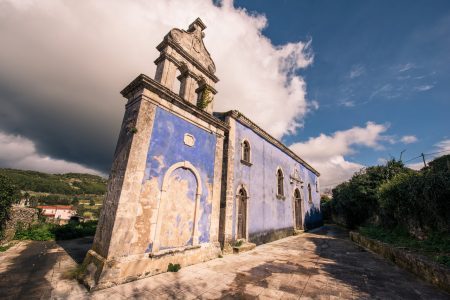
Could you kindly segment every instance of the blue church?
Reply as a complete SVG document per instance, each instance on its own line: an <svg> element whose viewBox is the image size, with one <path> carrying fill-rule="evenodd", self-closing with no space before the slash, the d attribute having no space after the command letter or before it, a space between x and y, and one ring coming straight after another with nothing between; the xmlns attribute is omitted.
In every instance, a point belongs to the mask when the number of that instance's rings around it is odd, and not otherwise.
<svg viewBox="0 0 450 300"><path fill-rule="evenodd" d="M83 281L92 289L99 289L167 271L168 263L177 263L184 266L212 259L242 244L261 244L294 234L298 231L313 228L321 225L318 172L300 157L237 110L221 113L213 112L217 81L215 65L203 42L205 25L198 17L186 30L172 29L157 47L161 54L155 61L157 67L154 79L142 74L130 83L121 93L127 100L124 117L115 152L105 199L92 249L88 253L83 264Z"/></svg>

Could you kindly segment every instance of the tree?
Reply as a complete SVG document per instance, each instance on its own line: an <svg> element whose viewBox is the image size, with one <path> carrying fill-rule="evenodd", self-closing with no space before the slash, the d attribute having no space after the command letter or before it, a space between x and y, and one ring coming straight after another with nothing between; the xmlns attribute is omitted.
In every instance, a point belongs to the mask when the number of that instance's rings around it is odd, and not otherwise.
<svg viewBox="0 0 450 300"><path fill-rule="evenodd" d="M7 177L0 175L0 228L2 228L8 217L9 210L12 204L20 198L20 193L18 189L11 182Z"/></svg>
<svg viewBox="0 0 450 300"><path fill-rule="evenodd" d="M380 210L378 198L378 191L380 186L391 179L396 175L400 173L408 172L410 170L404 167L401 161L391 160L384 166L374 166L366 168L354 174L349 181L339 185L333 189L332 211L333 216L335 216L349 228L354 228L363 224L370 220L378 217Z"/></svg>
<svg viewBox="0 0 450 300"><path fill-rule="evenodd" d="M28 206L29 204L30 194L27 192L26 191L23 195L23 196L25 199L25 206Z"/></svg>
<svg viewBox="0 0 450 300"><path fill-rule="evenodd" d="M78 197L74 196L71 202L72 205L77 206L79 204L79 200Z"/></svg>

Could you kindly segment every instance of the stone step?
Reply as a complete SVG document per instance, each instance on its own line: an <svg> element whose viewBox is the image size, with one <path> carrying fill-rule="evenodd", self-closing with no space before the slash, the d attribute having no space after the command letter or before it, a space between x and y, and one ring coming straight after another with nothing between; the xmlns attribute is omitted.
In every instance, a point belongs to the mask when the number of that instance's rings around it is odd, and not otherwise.
<svg viewBox="0 0 450 300"><path fill-rule="evenodd" d="M294 229L294 235L298 235L304 233L305 231L304 230Z"/></svg>
<svg viewBox="0 0 450 300"><path fill-rule="evenodd" d="M233 246L233 252L234 254L238 254L244 252L249 251L255 248L256 246L256 244L248 242L244 242L242 245L238 246Z"/></svg>

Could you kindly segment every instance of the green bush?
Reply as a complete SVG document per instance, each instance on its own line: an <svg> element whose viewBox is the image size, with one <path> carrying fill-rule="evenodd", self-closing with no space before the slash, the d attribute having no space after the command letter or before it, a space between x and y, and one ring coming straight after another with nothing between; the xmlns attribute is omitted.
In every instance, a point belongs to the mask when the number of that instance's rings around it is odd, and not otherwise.
<svg viewBox="0 0 450 300"><path fill-rule="evenodd" d="M402 162L391 160L384 166L375 166L364 169L354 174L350 180L337 186L333 190L333 199L331 203L331 213L344 223L348 228L354 228L367 222L371 219L376 219L379 214L378 192L380 185L386 182L397 174L407 171Z"/></svg>
<svg viewBox="0 0 450 300"><path fill-rule="evenodd" d="M20 195L18 188L14 185L12 183L7 177L0 174L0 239L2 236L2 231L4 224L8 217L9 210L12 204L19 199Z"/></svg>
<svg viewBox="0 0 450 300"><path fill-rule="evenodd" d="M97 225L97 221L89 221L81 223L71 222L65 225L56 227L54 228L55 238L59 240L71 239L81 237L95 235Z"/></svg>
<svg viewBox="0 0 450 300"><path fill-rule="evenodd" d="M419 172L411 171L396 176L391 180L380 186L379 193L379 201L382 212L382 219L385 226L389 228L400 226L407 228L409 232L418 237L424 238L429 234L435 232L450 232L450 171L442 161L446 162L449 156L444 156L431 163L431 167L423 169Z"/></svg>
<svg viewBox="0 0 450 300"><path fill-rule="evenodd" d="M54 240L55 238L54 229L56 225L48 223L40 223L35 225L29 226L31 227L27 229L20 226L19 227L16 231L15 236L14 238L20 240L30 240L43 241Z"/></svg>
<svg viewBox="0 0 450 300"><path fill-rule="evenodd" d="M35 240L39 241L54 240L61 240L72 239L81 237L94 235L96 230L97 222L95 221L86 221L88 222L80 223L71 222L64 225L59 225L48 223L40 223L32 226L28 229L18 228L15 235L15 239L24 240Z"/></svg>
<svg viewBox="0 0 450 300"><path fill-rule="evenodd" d="M180 264L175 264L169 263L167 270L169 272L178 272L181 268Z"/></svg>
<svg viewBox="0 0 450 300"><path fill-rule="evenodd" d="M321 196L320 203L320 209L324 221L331 221L331 201L332 199L326 196Z"/></svg>

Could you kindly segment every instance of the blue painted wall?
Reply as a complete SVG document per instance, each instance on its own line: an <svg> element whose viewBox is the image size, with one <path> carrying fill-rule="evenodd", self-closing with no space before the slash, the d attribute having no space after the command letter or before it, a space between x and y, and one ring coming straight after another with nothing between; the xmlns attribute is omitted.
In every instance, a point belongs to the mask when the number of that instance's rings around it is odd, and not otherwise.
<svg viewBox="0 0 450 300"><path fill-rule="evenodd" d="M213 182L216 141L215 135L208 132L160 108L157 108L151 139L147 156L145 175L143 184L146 180L158 179L159 189L161 189L164 176L169 168L176 163L184 161L189 161L197 169L200 174L202 187L202 193L200 199L200 217L198 226L199 232L199 243L205 243L210 241L211 203L211 194ZM192 174L188 172L177 171L172 175L174 182L179 182L186 181L190 186L186 191L186 198L192 199L195 198L194 192L191 187L195 185L192 182ZM184 139L185 132L193 135L195 139L195 143L193 147L185 146ZM170 245L161 245L165 248L170 248ZM178 222L177 215L174 222ZM186 244L193 242L188 240Z"/></svg>
<svg viewBox="0 0 450 300"><path fill-rule="evenodd" d="M293 195L295 186L290 183L289 176L293 174L296 167L303 182L303 189L299 188L302 195L305 219L304 226L308 229L320 225L322 219L320 213L320 193L316 192L316 184L317 176L305 167L255 133L251 129L236 121L234 172L234 190L235 194L242 183L246 187L248 194L248 231L249 235L280 229L294 228L293 210ZM251 146L251 167L241 163L241 144L244 139L248 140ZM276 198L277 188L277 180L276 173L279 166L284 172L284 200ZM233 237L236 238L236 209L233 209ZM312 192L312 205L308 200L308 182L311 186ZM234 204L236 208L236 196Z"/></svg>

